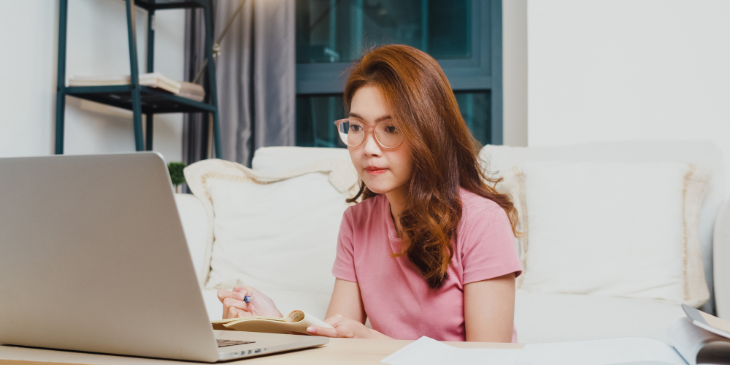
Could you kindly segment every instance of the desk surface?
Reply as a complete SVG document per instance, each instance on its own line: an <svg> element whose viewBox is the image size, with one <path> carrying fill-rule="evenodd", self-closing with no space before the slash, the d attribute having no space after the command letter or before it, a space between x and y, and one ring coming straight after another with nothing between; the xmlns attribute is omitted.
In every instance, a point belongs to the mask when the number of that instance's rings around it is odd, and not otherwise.
<svg viewBox="0 0 730 365"><path fill-rule="evenodd" d="M320 347L224 363L229 364L257 365L264 364L295 364L299 365L314 364L380 364L380 360L413 341L395 340L337 339L331 339L329 344ZM32 365L64 363L64 365L74 364L113 365L135 365L148 364L152 365L197 364L193 362L188 362L85 353L7 346L0 345L0 365ZM523 344L513 344L470 342L444 342L450 345L462 348L477 348L518 349L523 348Z"/></svg>

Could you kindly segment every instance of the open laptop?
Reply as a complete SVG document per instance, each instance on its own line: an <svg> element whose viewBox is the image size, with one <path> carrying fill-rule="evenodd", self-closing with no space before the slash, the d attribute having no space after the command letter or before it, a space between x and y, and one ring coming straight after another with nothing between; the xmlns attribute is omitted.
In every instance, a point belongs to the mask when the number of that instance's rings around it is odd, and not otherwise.
<svg viewBox="0 0 730 365"><path fill-rule="evenodd" d="M0 159L0 344L125 355L211 362L230 360L326 344L329 339L321 337L224 331L213 331L205 307L176 206L167 168L162 156L153 152L131 154L10 158Z"/></svg>

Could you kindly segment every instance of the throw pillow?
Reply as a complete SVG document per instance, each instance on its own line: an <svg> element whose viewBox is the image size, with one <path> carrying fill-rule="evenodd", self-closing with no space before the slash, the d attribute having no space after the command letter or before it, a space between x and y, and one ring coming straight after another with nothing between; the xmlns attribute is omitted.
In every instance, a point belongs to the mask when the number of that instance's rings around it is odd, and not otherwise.
<svg viewBox="0 0 730 365"><path fill-rule="evenodd" d="M213 227L213 238L209 253L210 271L206 288L228 288L240 283L253 286L265 293L269 290L294 290L306 293L330 293L334 280L331 269L336 251L337 237L342 216L348 205L345 201L357 185L357 174L349 161L324 160L293 170L278 174L257 172L235 163L218 160L206 160L189 166L184 172L192 192L206 204Z"/></svg>
<svg viewBox="0 0 730 365"><path fill-rule="evenodd" d="M608 163L533 162L524 164L524 204L517 204L518 213L529 221L529 230L523 238L524 279L517 283L521 288L532 292L589 294L656 299L672 303L686 303L696 307L702 305L709 297L702 264L698 233L699 210L712 174L709 170L692 165L677 163ZM510 187L514 194L521 194L519 181Z"/></svg>

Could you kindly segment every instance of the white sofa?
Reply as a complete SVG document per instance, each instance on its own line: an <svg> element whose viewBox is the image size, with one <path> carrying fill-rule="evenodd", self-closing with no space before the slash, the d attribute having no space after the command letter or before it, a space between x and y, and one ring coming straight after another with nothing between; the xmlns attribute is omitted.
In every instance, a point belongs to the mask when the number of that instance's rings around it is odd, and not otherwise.
<svg viewBox="0 0 730 365"><path fill-rule="evenodd" d="M682 162L693 163L711 169L714 175L702 205L699 232L706 275L712 298L703 308L709 311L716 309L721 317L730 319L730 202L725 199L724 162L720 149L710 142L664 141L637 141L602 143L572 146L531 148L487 146L482 150L482 157L489 161L491 170L505 171L513 166L530 161L567 161ZM652 300L590 295L531 293L518 289L517 294L515 319L519 341L525 343L582 340L618 337L645 337L666 341L666 329L669 321L683 314L679 306ZM277 173L303 166L320 159L341 159L349 162L347 151L339 149L305 149L289 147L274 147L257 150L253 160L253 169L262 172ZM177 194L176 198L183 225L196 269L204 275L209 264L205 263L208 219L203 204L193 195ZM316 316L324 317L330 295L302 293L295 288L267 292L283 310L296 306L305 308ZM216 290L202 290L210 318L221 318L222 308L216 297ZM332 262L322 262L315 265L331 266Z"/></svg>

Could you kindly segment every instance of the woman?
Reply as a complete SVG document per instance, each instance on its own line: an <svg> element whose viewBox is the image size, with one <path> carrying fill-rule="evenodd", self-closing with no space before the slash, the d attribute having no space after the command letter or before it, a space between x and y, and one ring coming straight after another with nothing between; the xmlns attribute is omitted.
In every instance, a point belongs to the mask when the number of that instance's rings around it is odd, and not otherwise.
<svg viewBox="0 0 730 365"><path fill-rule="evenodd" d="M474 139L462 118L446 76L433 58L414 48L402 45L387 45L372 50L355 64L346 85L344 96L348 118L335 122L361 180L358 196L362 201L345 211L341 225L333 274L337 277L325 321L335 328L309 327L310 334L334 337L417 339L424 335L439 340L464 341L517 342L513 324L515 279L522 271L514 246L516 210L507 196L497 193L493 186L497 181L485 175L478 162L479 143ZM224 306L224 317L259 316L282 316L271 299L251 287L236 287L233 291L221 290L218 295ZM247 294L255 298L249 303L242 301ZM364 326L368 317L373 329Z"/></svg>

